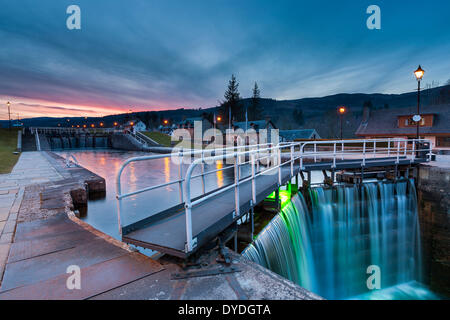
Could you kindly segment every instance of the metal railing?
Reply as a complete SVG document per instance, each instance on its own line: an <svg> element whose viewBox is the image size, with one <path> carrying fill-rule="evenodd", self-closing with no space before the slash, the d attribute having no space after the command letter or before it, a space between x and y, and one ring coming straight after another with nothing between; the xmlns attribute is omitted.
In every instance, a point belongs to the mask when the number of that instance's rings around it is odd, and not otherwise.
<svg viewBox="0 0 450 320"><path fill-rule="evenodd" d="M133 138L139 143L144 146L148 147L152 146L151 145L148 140L146 140L144 135L138 132L134 132L127 130L125 133L130 135Z"/></svg>
<svg viewBox="0 0 450 320"><path fill-rule="evenodd" d="M68 153L65 158L65 163L67 168L75 167L79 167L79 163L77 159L72 153Z"/></svg>
<svg viewBox="0 0 450 320"><path fill-rule="evenodd" d="M212 198L234 188L234 200L235 208L233 217L238 220L241 216L240 207L239 187L244 183L251 182L251 203L256 206L256 179L263 174L276 174L278 186L282 184L282 168L288 166L289 177L293 179L295 171L301 171L305 169L305 162L314 163L325 161L331 162L331 169L336 168L337 161L344 160L359 160L363 168L369 160L373 162L386 160L386 158L395 159L394 163L399 163L400 159L409 159L411 163L418 157L425 155L426 161L431 160L431 143L425 139L402 139L374 139L294 142L290 143L280 143L276 145L269 143L256 145L214 149L179 151L177 155L181 160L186 155L191 156L200 155L189 166L183 176L182 161L179 161L178 179L122 194L121 179L123 171L131 162L160 159L173 156L174 154L162 154L130 158L123 163L116 177L116 189L117 193L119 232L122 232L121 217L121 200L128 197L174 184L179 186L180 203L185 205L186 233L186 253L191 252L195 247L196 241L192 233L192 208ZM205 186L205 177L210 174L230 169L234 169L234 182L226 186L218 188L206 193ZM205 164L228 159L233 159L231 165L216 169L205 171ZM201 195L193 199L191 191L191 181L200 177L202 184ZM250 173L246 176L242 176L242 166L250 166ZM200 173L194 175L194 169L200 165ZM214 156L211 152L217 152ZM378 161L378 157L384 157Z"/></svg>
<svg viewBox="0 0 450 320"><path fill-rule="evenodd" d="M157 142L152 139L141 132L138 131L134 134L139 137L146 142L148 146L155 146L160 145Z"/></svg>
<svg viewBox="0 0 450 320"><path fill-rule="evenodd" d="M121 223L121 200L141 193L150 191L176 184L178 184L179 190L179 203L184 203L183 184L184 180L185 180L183 172L183 159L189 158L197 156L203 159L214 154L222 154L244 148L244 146L234 146L232 147L220 147L213 149L201 149L197 150L187 149L180 149L174 148L172 153L150 155L146 156L133 157L126 160L120 168L116 176L116 199L117 199L119 231L121 235L122 224ZM171 157L178 158L175 162L178 162L178 178L167 182L126 193L122 193L122 188L121 179L123 172L128 165L135 162L158 160ZM194 178L201 178L203 195L206 191L205 182L205 176L222 170L229 169L229 167L225 167L217 170L204 171L204 165L201 168L201 174L191 177ZM245 148L254 148L259 149L265 146L273 145L273 143L266 143L264 144L245 146Z"/></svg>
<svg viewBox="0 0 450 320"><path fill-rule="evenodd" d="M427 159L431 161L432 151L432 146L430 140L426 139L410 139L389 138L385 139L372 139L350 140L324 141L312 141L304 142L301 148L300 168L304 170L303 159L312 158L315 164L319 157L331 157L333 163L333 167L336 167L336 160L343 160L350 155L363 155L359 158L363 161L360 165L364 166L367 159L372 159L378 156L392 157L393 154L396 159L396 163L399 163L400 157L405 157L409 155L412 163L419 153L426 152ZM318 151L319 146L329 146L332 150L326 150ZM304 151L307 146L311 146L312 152ZM419 147L427 143L429 147Z"/></svg>
<svg viewBox="0 0 450 320"><path fill-rule="evenodd" d="M34 129L35 140L36 144L37 151L41 151L41 147L40 142L39 133L37 129Z"/></svg>

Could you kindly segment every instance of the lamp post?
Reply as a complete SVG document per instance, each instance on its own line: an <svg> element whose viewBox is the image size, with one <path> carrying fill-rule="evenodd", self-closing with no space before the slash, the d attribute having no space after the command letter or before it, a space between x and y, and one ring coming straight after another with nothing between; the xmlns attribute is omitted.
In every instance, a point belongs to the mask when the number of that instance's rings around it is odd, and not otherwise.
<svg viewBox="0 0 450 320"><path fill-rule="evenodd" d="M343 116L346 112L347 110L345 106L342 106L338 107L338 112L340 116L340 139L343 140Z"/></svg>
<svg viewBox="0 0 450 320"><path fill-rule="evenodd" d="M214 114L214 129L216 129L217 122L221 122L222 119L221 116L217 116L217 118Z"/></svg>
<svg viewBox="0 0 450 320"><path fill-rule="evenodd" d="M416 138L419 139L419 130L421 118L420 113L420 83L425 71L422 69L420 65L419 66L415 72L414 70L414 74L417 80L418 84L417 106L417 115L414 116L413 119L416 123Z"/></svg>
<svg viewBox="0 0 450 320"><path fill-rule="evenodd" d="M11 105L9 101L6 103L8 110L9 126L9 130L11 130L11 120L10 109L10 105Z"/></svg>

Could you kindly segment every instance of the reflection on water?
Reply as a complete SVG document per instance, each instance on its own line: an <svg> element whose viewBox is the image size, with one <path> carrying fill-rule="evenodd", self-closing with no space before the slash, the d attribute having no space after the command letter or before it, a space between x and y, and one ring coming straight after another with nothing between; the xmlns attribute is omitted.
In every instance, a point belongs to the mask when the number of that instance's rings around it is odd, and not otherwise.
<svg viewBox="0 0 450 320"><path fill-rule="evenodd" d="M218 187L223 187L224 184L223 179L223 171L218 171L216 172ZM222 169L223 167L223 162L221 161L217 161L216 165L216 169Z"/></svg>
<svg viewBox="0 0 450 320"><path fill-rule="evenodd" d="M170 180L170 159L168 158L164 158L164 170L165 178L165 182L169 182Z"/></svg>
<svg viewBox="0 0 450 320"><path fill-rule="evenodd" d="M114 237L119 239L117 212L116 189L116 175L124 161L128 158L150 154L141 152L126 152L111 150L89 150L85 151L71 151L82 166L106 179L106 197L99 199L89 199L87 215L83 219L92 226ZM121 218L122 224L128 224L171 207L180 203L179 183L176 183L165 187L129 197L122 201L122 207ZM179 174L179 168L168 158L147 161L134 162L125 169L122 175L122 193L131 192L149 186L178 180ZM231 183L233 178L233 170L220 171L206 176L205 187L206 192ZM192 197L199 196L202 190L200 178L192 180ZM219 162L215 165L205 165L205 171L223 168L223 163ZM193 175L200 174L200 165L194 171ZM187 171L188 164L183 164L183 173ZM58 152L61 156L66 157L66 152Z"/></svg>
<svg viewBox="0 0 450 320"><path fill-rule="evenodd" d="M109 150L82 150L70 152L77 158L80 165L106 179L106 197L99 199L89 199L88 210L83 219L92 226L114 237L119 238L117 213L116 188L116 175L124 161L129 158L139 156L148 155L150 153ZM122 175L122 193L130 192L150 186L178 180L179 174L179 167L168 158L136 162L130 164L124 171ZM176 183L168 186L133 196L122 200L122 207L121 218L122 224L128 224L176 205L180 203L179 183ZM211 191L216 188L225 186L233 182L233 166L227 165L219 160L215 165L205 165L205 172L222 168L229 168L207 175L205 181L205 192ZM191 187L192 197L199 196L202 191L201 178L192 179ZM320 172L313 172L312 181L319 182L323 177ZM250 172L248 167L242 170L241 177L247 176ZM200 165L193 171L193 176L200 173ZM189 164L183 164L183 174L185 174ZM61 150L60 155L65 157L66 153Z"/></svg>

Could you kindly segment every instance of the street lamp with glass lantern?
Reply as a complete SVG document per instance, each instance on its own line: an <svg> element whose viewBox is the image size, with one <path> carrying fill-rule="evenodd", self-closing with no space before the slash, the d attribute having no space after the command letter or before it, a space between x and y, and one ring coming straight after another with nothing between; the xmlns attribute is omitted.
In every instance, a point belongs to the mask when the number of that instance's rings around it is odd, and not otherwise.
<svg viewBox="0 0 450 320"><path fill-rule="evenodd" d="M420 65L419 66L415 72L414 70L414 74L417 80L418 84L417 106L417 113L418 114L414 115L413 119L416 123L416 139L419 139L419 130L421 119L422 119L420 115L420 83L425 71L422 69Z"/></svg>

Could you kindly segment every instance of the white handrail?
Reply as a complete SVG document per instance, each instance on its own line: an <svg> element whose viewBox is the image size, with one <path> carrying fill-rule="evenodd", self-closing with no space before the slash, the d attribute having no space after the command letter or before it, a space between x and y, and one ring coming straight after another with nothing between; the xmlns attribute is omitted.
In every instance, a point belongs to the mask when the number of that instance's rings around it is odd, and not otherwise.
<svg viewBox="0 0 450 320"><path fill-rule="evenodd" d="M37 151L41 151L41 147L40 142L38 130L36 128L35 133L35 138Z"/></svg>
<svg viewBox="0 0 450 320"><path fill-rule="evenodd" d="M281 167L288 163L292 164L299 158L302 160L305 155L312 156L316 159L320 153L314 152L314 155L304 153L304 147L308 144L314 144L314 150L317 150L316 144L333 144L333 148L332 157L333 157L332 168L336 168L336 159L337 155L336 144L339 143L343 146L346 142L350 144L353 143L363 143L363 152L362 165L365 165L366 159L367 142L372 142L373 148L372 152L375 154L384 152L383 148L378 147L377 152L376 142L386 142L386 139L365 139L363 140L350 140L328 141L316 141L300 143L295 143L287 145L279 145L267 148L262 151L277 151L278 155L278 162L275 166L265 170L256 174L254 166L254 155L261 150L250 150L242 152L236 152L225 157L235 157L234 183L233 184L204 196L194 201L191 201L191 191L190 184L193 171L195 167L205 161L218 160L218 156L193 161L187 170L184 180L185 199L186 239L186 253L192 252L196 239L192 239L192 207L201 203L211 198L232 188L235 188L235 213L232 218L240 217L239 209L240 211L239 185L248 181L252 182L252 201L256 206L256 197L255 178L264 173L278 168L278 182L281 186ZM250 162L252 166L251 171L251 176L243 179L239 179L237 173L239 169L238 157L250 154L251 159ZM290 153L290 160L283 163L281 161L281 149L288 148L291 150L296 146L300 146L300 155L296 159L292 150ZM402 141L407 147L408 140L402 139L393 139L398 144L396 161L398 164L401 151L400 146ZM341 153L342 155L346 154L342 146ZM418 139L411 139L413 145ZM406 155L407 149L405 146L403 155ZM430 149L423 149L420 151L427 151ZM329 156L331 153L322 153ZM424 139L419 140L430 142ZM302 165L299 168L304 169Z"/></svg>
<svg viewBox="0 0 450 320"><path fill-rule="evenodd" d="M179 167L179 177L175 180L133 191L128 193L122 194L121 178L124 170L128 165L134 162L162 159L165 158L172 157L174 153L133 157L126 160L121 166L116 176L116 194L118 213L119 230L120 234L122 230L121 219L121 200L128 197L174 184L179 184L180 195L181 203L183 203L183 183L184 179L182 169L182 159L186 156L192 156L216 153L220 154L236 150L241 146L231 146L233 147L210 149L205 149L195 150L189 149L187 150L179 149L178 156L180 160ZM192 178L195 178L210 174L222 170L231 168L229 166L216 170L210 170ZM245 146L247 148L258 148L261 146L267 146L269 143L264 144ZM224 157L222 155L218 157Z"/></svg>
<svg viewBox="0 0 450 320"><path fill-rule="evenodd" d="M252 185L252 203L256 206L256 177L269 173L278 173L278 184L281 184L281 167L290 164L291 178L294 173L294 164L299 161L299 170L305 170L303 163L305 159L312 158L316 162L325 158L332 161L332 168L337 168L337 156L342 160L348 155L360 157L350 159L361 160L361 166L366 166L366 153L372 154L374 158L378 155L387 155L398 163L401 157L411 154L411 162L415 160L419 152L425 151L429 157L427 161L431 160L431 147L424 149L415 144L430 141L425 139L365 139L326 141L309 141L285 143L274 145L270 143L247 146L237 146L225 148L193 150L180 150L175 154L181 161L184 156L201 155L192 161L185 174L183 174L182 161L179 162L179 174L177 179L131 192L122 194L121 179L123 171L129 164L137 161L152 160L172 157L175 153L153 155L130 158L123 163L116 177L116 196L118 203L118 210L119 232L122 232L121 217L121 199L174 184L179 184L180 202L185 204L186 226L186 253L190 252L196 244L195 239L192 239L192 207L232 188L235 190L235 217L240 217L239 188L240 184L250 181ZM207 194L203 185L202 194L198 199L191 201L191 180L195 178L201 178L203 183L206 175L234 168L234 183L214 190ZM231 158L235 158L234 165L206 171L202 168L200 174L193 174L196 166ZM251 166L251 175L243 178L240 175L241 166L248 164ZM268 159L268 165L260 167L260 162L264 159ZM332 150L323 150L322 146L331 146ZM309 146L313 147L313 151L305 150ZM413 148L407 148L411 141ZM400 149L401 143L404 143L404 149ZM249 162L245 160L245 156L249 156ZM392 143L396 146L396 150L392 148ZM380 160L371 158L371 162ZM249 149L241 151L243 147ZM386 148L383 144L388 143ZM338 143L341 148L337 149ZM244 161L239 161L242 157Z"/></svg>

